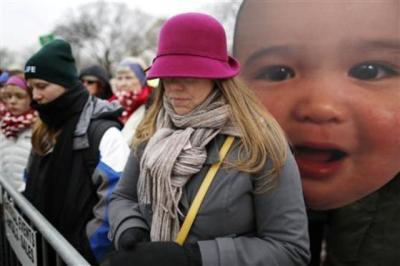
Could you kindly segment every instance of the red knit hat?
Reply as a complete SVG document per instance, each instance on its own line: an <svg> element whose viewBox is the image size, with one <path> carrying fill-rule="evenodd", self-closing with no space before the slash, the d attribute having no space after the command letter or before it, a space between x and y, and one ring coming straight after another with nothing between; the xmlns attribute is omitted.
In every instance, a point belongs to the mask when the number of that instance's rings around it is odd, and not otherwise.
<svg viewBox="0 0 400 266"><path fill-rule="evenodd" d="M226 37L223 26L214 18L208 15L199 13L184 13L173 17L166 21L160 32L158 46L157 55L148 73L147 79L170 77L185 77L200 78L221 79L230 78L238 75L240 68L238 61L234 58L228 55Z"/></svg>

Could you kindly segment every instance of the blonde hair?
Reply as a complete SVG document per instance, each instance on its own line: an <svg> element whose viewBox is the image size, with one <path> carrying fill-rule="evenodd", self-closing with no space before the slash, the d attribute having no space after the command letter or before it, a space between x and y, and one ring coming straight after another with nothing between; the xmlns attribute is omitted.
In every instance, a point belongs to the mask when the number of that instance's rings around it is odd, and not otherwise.
<svg viewBox="0 0 400 266"><path fill-rule="evenodd" d="M233 164L241 171L251 173L262 173L255 181L255 192L261 193L266 191L275 185L279 173L287 158L288 144L282 129L272 116L258 100L252 91L238 78L232 78L224 80L215 80L216 85L221 91L223 96L231 107L232 118L233 122L240 130L242 134L238 160ZM155 100L138 127L132 143L135 148L150 139L156 131L156 124L157 116L162 106L162 101L164 90L161 81L156 91ZM272 168L266 173L261 172L270 159Z"/></svg>
<svg viewBox="0 0 400 266"><path fill-rule="evenodd" d="M34 152L41 156L46 155L54 146L56 142L57 136L59 135L60 131L51 130L40 118L37 118L36 121L33 126L32 137L32 148Z"/></svg>

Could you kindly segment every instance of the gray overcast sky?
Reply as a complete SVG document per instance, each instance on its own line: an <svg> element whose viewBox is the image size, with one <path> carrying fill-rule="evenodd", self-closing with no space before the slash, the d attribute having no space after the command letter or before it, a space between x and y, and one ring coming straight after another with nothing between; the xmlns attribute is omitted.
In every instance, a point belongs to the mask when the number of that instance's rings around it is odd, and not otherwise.
<svg viewBox="0 0 400 266"><path fill-rule="evenodd" d="M35 45L39 46L38 39L40 35L48 34L54 26L68 10L75 9L84 4L97 1L93 0L0 0L0 47L4 47L14 51L19 51L25 48ZM158 16L170 16L174 14L182 12L199 10L206 5L212 3L230 1L228 0L118 0L108 0L105 2L125 2L133 9L137 7L148 13Z"/></svg>

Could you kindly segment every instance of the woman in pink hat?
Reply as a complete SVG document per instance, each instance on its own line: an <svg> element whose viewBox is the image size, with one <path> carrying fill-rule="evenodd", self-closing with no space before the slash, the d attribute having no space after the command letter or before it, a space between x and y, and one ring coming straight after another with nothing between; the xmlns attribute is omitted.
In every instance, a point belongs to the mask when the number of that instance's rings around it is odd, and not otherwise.
<svg viewBox="0 0 400 266"><path fill-rule="evenodd" d="M31 148L31 139L32 131L31 127L36 117L34 110L30 108L31 98L28 92L27 85L24 79L18 76L11 76L7 81L4 88L2 90L2 100L4 101L6 108L6 112L0 123L0 176L9 181L14 188L21 192L25 189L25 183L23 179L24 171L29 155Z"/></svg>
<svg viewBox="0 0 400 266"><path fill-rule="evenodd" d="M307 223L299 173L281 128L252 93L236 78L240 68L235 58L228 56L225 32L221 24L211 16L197 13L185 13L170 18L163 26L160 33L157 55L148 73L148 79L161 78L154 102L136 131L133 149L122 176L116 187L110 202L110 236L119 251L105 261L103 265L123 265L129 262L136 266L147 265L219 265L223 266L262 265L306 265L309 259ZM202 182L212 165L223 161L207 191L185 240L181 239L180 230ZM233 142L224 160L218 153L230 138Z"/></svg>

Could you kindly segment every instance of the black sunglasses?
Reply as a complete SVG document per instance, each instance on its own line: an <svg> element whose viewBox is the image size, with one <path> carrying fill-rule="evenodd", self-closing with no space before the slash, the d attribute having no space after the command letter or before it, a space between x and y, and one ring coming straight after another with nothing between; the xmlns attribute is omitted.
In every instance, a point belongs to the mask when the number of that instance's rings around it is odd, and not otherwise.
<svg viewBox="0 0 400 266"><path fill-rule="evenodd" d="M85 83L89 85L91 85L95 83L98 83L98 80L84 79L82 79L82 83L85 84Z"/></svg>

